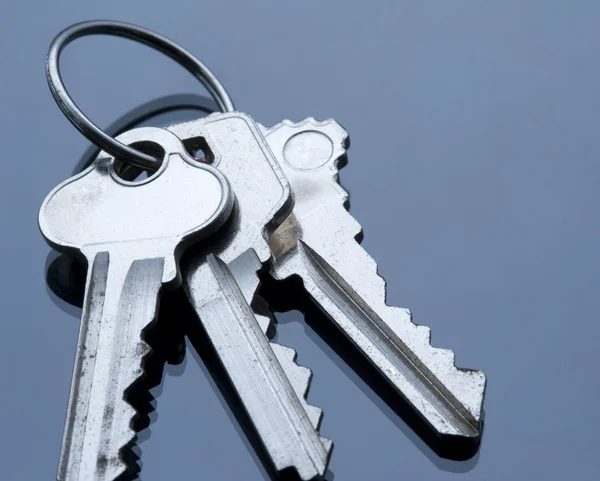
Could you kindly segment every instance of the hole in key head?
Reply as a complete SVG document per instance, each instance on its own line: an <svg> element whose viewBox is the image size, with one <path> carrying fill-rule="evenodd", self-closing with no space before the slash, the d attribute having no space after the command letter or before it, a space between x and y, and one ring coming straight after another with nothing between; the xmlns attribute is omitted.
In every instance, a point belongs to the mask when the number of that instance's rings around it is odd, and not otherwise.
<svg viewBox="0 0 600 481"><path fill-rule="evenodd" d="M186 150L193 158L199 162L210 164L214 162L214 155L204 137L199 136L183 140L183 144Z"/></svg>
<svg viewBox="0 0 600 481"><path fill-rule="evenodd" d="M130 144L130 146L142 152L152 156L156 159L156 167L151 169L146 169L131 165L116 158L114 164L114 169L117 176L126 181L136 183L141 182L153 176L161 166L164 160L166 153L163 147L158 143L151 141L141 141Z"/></svg>

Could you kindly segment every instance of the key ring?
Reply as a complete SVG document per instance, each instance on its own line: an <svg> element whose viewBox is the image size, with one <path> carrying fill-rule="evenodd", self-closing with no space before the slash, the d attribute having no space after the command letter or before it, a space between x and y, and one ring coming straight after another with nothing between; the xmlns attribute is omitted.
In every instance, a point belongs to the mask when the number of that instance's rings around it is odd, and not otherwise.
<svg viewBox="0 0 600 481"><path fill-rule="evenodd" d="M213 97L222 112L229 112L235 109L232 100L222 84L206 65L189 52L171 40L152 31L132 24L106 20L77 23L67 28L57 35L52 42L47 56L46 67L47 80L52 94L56 102L69 121L90 141L112 156L141 168L155 168L157 160L153 157L128 146L114 139L93 123L77 106L67 91L62 79L59 68L59 61L62 50L72 41L83 36L102 34L126 38L149 46L161 52L177 62L198 79Z"/></svg>

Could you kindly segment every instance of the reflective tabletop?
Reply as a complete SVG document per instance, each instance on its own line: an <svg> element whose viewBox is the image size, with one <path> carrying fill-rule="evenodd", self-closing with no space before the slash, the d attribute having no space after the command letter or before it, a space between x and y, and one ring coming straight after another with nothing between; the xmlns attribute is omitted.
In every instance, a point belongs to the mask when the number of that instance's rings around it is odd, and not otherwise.
<svg viewBox="0 0 600 481"><path fill-rule="evenodd" d="M488 379L483 440L478 453L466 460L445 459L416 431L367 371L363 371L319 319L306 319L297 311L277 314L277 342L297 349L299 362L314 372L309 401L325 411L320 433L335 442L326 481L420 479L435 480L596 480L600 397L597 300L600 289L600 188L600 137L597 133L600 92L598 57L600 4L592 1L414 2L376 0L372 2L183 1L78 2L4 2L0 33L2 142L5 159L0 193L3 225L0 354L1 481L55 479L81 312L62 297L77 304L78 292L57 293L46 280L55 257L36 226L39 206L49 191L91 159L93 149L62 115L49 93L44 71L45 56L53 36L73 22L103 18L127 21L158 31L193 52L217 74L239 108L267 127L283 119L334 118L350 133L349 163L341 172L341 184L351 193L351 212L364 228L363 246L375 259L388 284L387 303L412 309L414 322L431 327L433 345L454 350L457 365L485 371ZM186 353L165 366L161 384L155 388L151 424L138 435L142 480L199 479L259 481L270 479L209 361L187 343ZM173 62L150 49L122 39L97 37L80 39L63 51L63 78L76 102L99 126L115 131L135 124L160 126L204 115L215 107L197 81Z"/></svg>

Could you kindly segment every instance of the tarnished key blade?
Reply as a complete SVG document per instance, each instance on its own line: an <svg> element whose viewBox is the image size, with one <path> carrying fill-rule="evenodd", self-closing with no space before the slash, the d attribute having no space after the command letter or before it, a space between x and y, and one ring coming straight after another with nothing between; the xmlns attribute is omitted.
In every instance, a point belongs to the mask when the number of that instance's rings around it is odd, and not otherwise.
<svg viewBox="0 0 600 481"><path fill-rule="evenodd" d="M197 294L193 297L194 306L221 362L248 415L275 467L279 471L293 467L303 481L325 474L332 442L319 436L317 429L321 416L321 411L307 403L304 397L310 380L310 370L294 364L295 351L268 341L264 331L268 322L258 322L248 302L227 265L214 256L210 255L197 274L203 279L203 295ZM236 260L238 269L243 269L245 280L250 272L254 273L253 287L245 283L246 292L255 291L259 287L256 271L262 265L251 249Z"/></svg>
<svg viewBox="0 0 600 481"><path fill-rule="evenodd" d="M131 427L136 411L126 400L124 394L143 374L144 359L149 353L149 348L140 335L156 319L158 292L162 284L164 258L137 260L127 263L125 259L113 260L107 251L96 255L88 271L88 289L85 295L81 328L80 332L58 475L60 481L94 480L99 481L114 480L126 472L134 473L137 469L137 463L126 464L123 459L135 438L135 433ZM109 322L111 318L121 322Z"/></svg>
<svg viewBox="0 0 600 481"><path fill-rule="evenodd" d="M135 435L131 425L137 412L125 401L138 385L149 348L143 340L144 330L156 317L160 287L164 284L178 285L180 278L178 263L182 251L189 243L203 239L220 228L229 218L234 200L226 178L213 167L194 161L176 136L164 129L142 128L124 133L118 139L127 144L149 142L156 144L165 152L161 167L144 180L133 182L120 177L114 160L102 153L86 171L65 181L51 191L42 204L39 215L40 228L46 240L56 249L80 252L88 261L89 271L78 347L58 476L60 481L109 481L131 479L138 467L131 449Z"/></svg>
<svg viewBox="0 0 600 481"><path fill-rule="evenodd" d="M255 315L251 309L258 286L257 272L272 255L266 239L292 211L293 201L287 180L254 121L245 114L234 112L227 114L212 115L203 120L168 126L169 130L189 145L200 135L206 138L225 136L236 140L221 151L215 151L213 165L226 176L236 197L236 205L230 223L213 241L190 253L184 266L183 285L229 377L275 468L280 471L286 468L295 469L303 480L325 473L331 449L331 442L319 436L318 429L321 413L319 409L309 405L305 398L310 378L309 371L295 364L293 351L269 342L265 334L269 327L269 318Z"/></svg>
<svg viewBox="0 0 600 481"><path fill-rule="evenodd" d="M452 351L431 347L429 327L413 324L409 310L387 306L385 281L378 275L376 263L357 242L361 227L345 208L349 196L338 183L338 167L345 159L345 150L348 140L347 133L333 120L322 122L309 119L299 123L284 122L263 131L272 150L289 180L295 196L294 212L270 238L270 245L276 259L273 275L276 279L284 279L294 275L300 276L306 290L312 298L364 355L440 436L455 436L478 439L481 432L481 419L486 380L483 372L456 368Z"/></svg>

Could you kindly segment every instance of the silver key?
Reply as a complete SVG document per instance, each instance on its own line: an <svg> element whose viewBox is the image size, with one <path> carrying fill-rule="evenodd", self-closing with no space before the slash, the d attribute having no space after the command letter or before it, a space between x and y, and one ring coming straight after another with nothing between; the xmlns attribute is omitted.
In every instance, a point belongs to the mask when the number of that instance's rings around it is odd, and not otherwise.
<svg viewBox="0 0 600 481"><path fill-rule="evenodd" d="M478 440L481 433L481 419L486 380L483 372L456 368L452 351L432 347L430 343L430 328L413 324L410 310L388 306L385 301L385 280L378 275L376 263L356 240L363 230L346 209L348 195L338 183L338 165L344 158L348 141L347 133L333 120L318 122L310 118L299 123L283 122L269 129L262 127L268 143L287 177L295 194L295 205L293 213L270 238L270 246L277 260L271 274L280 281L295 275L300 276L309 295L361 352L441 437L448 436Z"/></svg>
<svg viewBox="0 0 600 481"><path fill-rule="evenodd" d="M293 203L289 185L254 121L245 114L235 112L227 114L214 114L204 119L167 127L186 143L193 143L195 138L223 138L231 141L217 144L218 149L211 152L214 166L226 176L235 194L236 204L231 221L213 242L192 249L183 266L183 286L248 416L276 470L295 469L301 480L308 480L325 473L332 447L331 441L320 436L318 430L322 415L321 410L308 404L306 398L311 376L310 370L295 363L295 353L292 349L270 342L265 335L269 327L269 318L255 314L252 309L259 284L257 273L272 256L266 239L292 211Z"/></svg>
<svg viewBox="0 0 600 481"><path fill-rule="evenodd" d="M134 442L135 434L131 426L135 411L125 398L127 391L143 374L143 361L149 350L142 333L156 318L159 295L162 285L179 283L178 262L182 249L191 242L204 238L224 224L233 208L233 196L224 176L215 169L194 161L188 154L177 137L164 129L144 128L119 136L122 142L151 141L166 151L161 168L151 177L138 183L124 181L117 176L114 159L102 155L84 172L62 183L49 194L40 209L39 224L44 237L55 249L79 252L89 261L84 304L58 475L60 481L107 481L136 470L136 463L128 464L123 459Z"/></svg>

